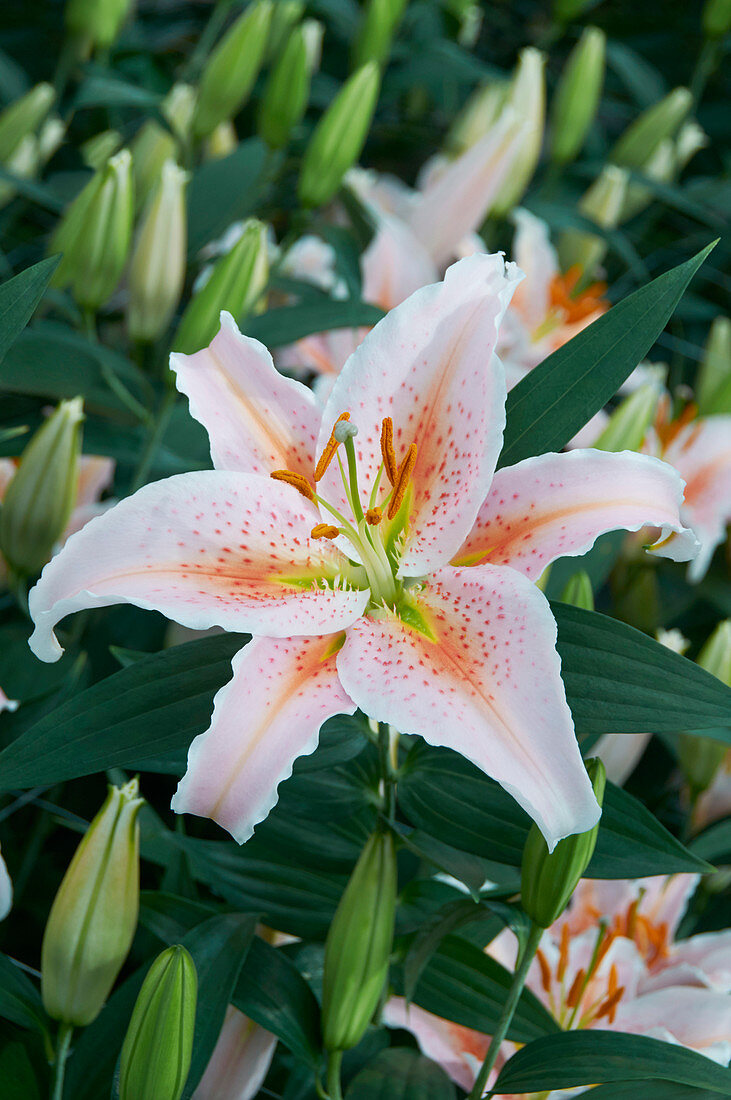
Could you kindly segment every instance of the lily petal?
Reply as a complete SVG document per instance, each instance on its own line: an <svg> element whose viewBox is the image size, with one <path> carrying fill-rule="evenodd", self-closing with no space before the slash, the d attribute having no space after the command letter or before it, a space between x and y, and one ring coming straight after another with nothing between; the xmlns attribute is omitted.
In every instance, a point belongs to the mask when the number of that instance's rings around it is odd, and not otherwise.
<svg viewBox="0 0 731 1100"><path fill-rule="evenodd" d="M381 464L380 434L383 417L392 417L397 462L402 460L411 442L417 446L410 525L401 565L403 576L422 575L446 563L467 535L490 485L502 438L506 392L503 370L493 354L498 326L520 274L499 256L475 255L452 265L442 283L420 289L380 321L351 356L334 385L325 408L318 452L322 452L336 418L347 410L360 431L355 442L361 493L369 492ZM337 464L332 463L323 480L323 496L348 508Z"/></svg>
<svg viewBox="0 0 731 1100"><path fill-rule="evenodd" d="M4 919L10 911L12 906L13 893L12 884L5 861L0 853L0 920Z"/></svg>
<svg viewBox="0 0 731 1100"><path fill-rule="evenodd" d="M664 1031L677 1042L718 1060L721 1047L725 1048L726 1061L731 1050L731 997L703 989L683 986L660 990L642 995L625 1003L621 1001L613 1024L602 1021L602 1026L618 1031L663 1036L657 1033Z"/></svg>
<svg viewBox="0 0 731 1100"><path fill-rule="evenodd" d="M698 581L704 576L716 548L724 538L726 526L731 520L731 416L713 416L690 424L678 434L664 452L663 458L679 471L686 484L683 514L685 520L698 537L702 548L688 569L689 580Z"/></svg>
<svg viewBox="0 0 731 1100"><path fill-rule="evenodd" d="M316 399L306 386L279 374L267 349L258 341L241 334L232 316L224 311L221 315L221 327L209 346L191 355L173 353L170 361L178 389L188 397L191 415L203 425L209 436L213 465L220 470L233 470L267 475L276 469L287 469L311 477L314 466L314 449L320 422L320 411Z"/></svg>
<svg viewBox="0 0 731 1100"><path fill-rule="evenodd" d="M431 255L437 266L444 266L456 256L460 241L478 228L484 220L519 154L525 131L522 122L512 110L505 110L497 121L482 138L433 177L417 195L407 214L410 229Z"/></svg>
<svg viewBox="0 0 731 1100"><path fill-rule="evenodd" d="M632 773L643 754L653 734L643 732L630 734L608 734L601 736L592 749L592 755L597 756L603 761L609 781L622 786Z"/></svg>
<svg viewBox="0 0 731 1100"><path fill-rule="evenodd" d="M487 1052L490 1040L489 1036L439 1017L414 1004L408 1005L402 997L391 997L385 1004L383 1012L383 1023L388 1027L408 1030L414 1035L423 1054L439 1064L456 1084L466 1092L473 1087L477 1072Z"/></svg>
<svg viewBox="0 0 731 1100"><path fill-rule="evenodd" d="M439 272L425 247L407 225L394 215L380 215L376 233L362 256L363 288L363 299L378 305L387 311L400 304L415 291L438 280Z"/></svg>
<svg viewBox="0 0 731 1100"><path fill-rule="evenodd" d="M361 618L348 632L337 667L345 690L366 713L408 734L421 734L430 744L455 749L504 786L537 823L551 848L565 835L590 829L598 820L599 810L578 748L560 674L560 660L555 648L556 625L542 592L514 570L490 566L469 569L442 569L415 599L416 607L435 641L391 614Z"/></svg>
<svg viewBox="0 0 731 1100"><path fill-rule="evenodd" d="M278 785L291 774L295 759L316 750L321 723L337 713L354 714L355 705L340 686L333 652L338 636L321 637L285 638L257 638L240 650L232 662L233 678L216 694L210 728L194 739L188 751L188 769L174 796L171 807L178 813L190 813L214 819L241 844L250 837L256 824L265 818L276 802Z"/></svg>
<svg viewBox="0 0 731 1100"><path fill-rule="evenodd" d="M699 934L674 944L667 955L660 958L656 964L654 973L646 981L644 987L648 990L671 986L684 985L707 987L723 993L731 993L731 930L725 930Z"/></svg>
<svg viewBox="0 0 731 1100"><path fill-rule="evenodd" d="M454 559L458 565L486 562L509 565L531 579L537 578L550 562L560 557L581 555L589 549L600 534L617 529L636 531L648 525L662 529L657 551L676 560L688 560L697 548L696 539L680 520L683 482L671 466L651 457L630 452L613 453L589 450L575 450L567 453L539 455L498 471L472 531ZM660 543L673 533L677 536L660 548Z"/></svg>
<svg viewBox="0 0 731 1100"><path fill-rule="evenodd" d="M519 314L528 331L532 332L546 320L551 303L550 290L552 280L559 270L557 255L550 241L548 225L541 219L522 208L517 208L512 215L516 228L512 252L515 261L526 277L517 289L510 307L511 312Z"/></svg>
<svg viewBox="0 0 731 1100"><path fill-rule="evenodd" d="M28 601L36 627L29 644L41 660L54 661L63 653L52 630L65 615L84 608L126 603L157 611L191 629L220 628L279 636L326 633L343 629L361 613L368 599L368 592L322 586L320 578L335 577L343 560L335 548L311 541L308 535L319 514L292 486L256 475L209 471L177 475L148 485L91 521L70 539L44 570Z"/></svg>
<svg viewBox="0 0 731 1100"><path fill-rule="evenodd" d="M252 1100L258 1093L269 1069L277 1042L276 1036L257 1025L233 1006L228 1006L222 1029L210 1060L202 1077L193 1094L193 1100Z"/></svg>
<svg viewBox="0 0 731 1100"><path fill-rule="evenodd" d="M77 490L76 509L84 506L95 505L104 491L111 485L114 476L115 466L114 460L108 457L92 455L82 455L79 462L79 474Z"/></svg>

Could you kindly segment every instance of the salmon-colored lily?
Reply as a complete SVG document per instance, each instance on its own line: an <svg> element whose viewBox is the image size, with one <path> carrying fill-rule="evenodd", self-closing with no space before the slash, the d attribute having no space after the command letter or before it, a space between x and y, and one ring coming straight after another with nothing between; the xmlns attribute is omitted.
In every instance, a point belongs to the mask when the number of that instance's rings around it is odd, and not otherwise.
<svg viewBox="0 0 731 1100"><path fill-rule="evenodd" d="M271 1064L277 1041L275 1036L259 1026L234 1007L228 1006L222 1029L210 1060L200 1081L193 1094L193 1100L250 1100L258 1094Z"/></svg>
<svg viewBox="0 0 731 1100"><path fill-rule="evenodd" d="M494 473L502 439L506 391L503 369L493 353L498 327L519 274L499 256L480 255L451 266L443 282L421 289L379 322L349 359L322 412L310 390L278 374L264 345L241 335L228 315L210 347L192 356L173 355L179 388L189 397L191 413L208 429L215 470L178 475L144 487L75 534L44 571L28 602L36 627L30 645L42 660L57 660L62 650L52 630L65 615L82 608L125 602L156 610L192 629L217 627L256 635L233 660L234 678L217 694L210 730L194 740L173 808L213 818L243 842L276 802L277 789L298 756L313 751L324 719L360 708L372 718L462 753L504 786L538 823L549 843L592 826L600 815L576 742L560 674L555 621L534 580L558 556L584 553L604 530L652 525L679 535L670 548L676 556L691 556L696 542L678 520L683 485L674 470L650 456L583 451L544 455Z"/></svg>
<svg viewBox="0 0 731 1100"><path fill-rule="evenodd" d="M678 925L699 880L696 874L625 881L583 881L575 892L569 909L543 936L527 979L527 987L543 1002L563 1029L596 1028L642 1034L687 1046L725 1065L731 1052L731 932L705 933L680 941L674 940ZM489 1037L437 1017L396 997L386 1005L384 1020L391 1027L406 1027L415 1034L424 1053L438 1062L463 1089L470 1090L489 1043ZM512 932L504 931L488 946L487 952L510 970L514 967L518 947ZM516 1048L512 1042L504 1042L491 1082ZM551 1091L550 1100L573 1095L573 1091Z"/></svg>

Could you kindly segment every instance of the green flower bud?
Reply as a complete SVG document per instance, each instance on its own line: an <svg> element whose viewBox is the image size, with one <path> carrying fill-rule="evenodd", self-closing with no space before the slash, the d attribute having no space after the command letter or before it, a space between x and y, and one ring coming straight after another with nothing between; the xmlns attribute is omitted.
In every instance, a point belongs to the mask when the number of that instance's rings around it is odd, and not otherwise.
<svg viewBox="0 0 731 1100"><path fill-rule="evenodd" d="M311 68L305 28L301 25L292 32L268 80L259 110L258 121L259 134L270 148L279 149L286 145L292 131L302 118L306 110L310 88Z"/></svg>
<svg viewBox="0 0 731 1100"><path fill-rule="evenodd" d="M219 123L234 116L246 101L257 77L263 60L272 14L272 0L258 0L239 17L210 56L201 77L198 100L193 118L193 133L200 139L211 133Z"/></svg>
<svg viewBox="0 0 731 1100"><path fill-rule="evenodd" d="M551 157L557 163L566 163L573 160L579 152L596 113L604 78L606 37L604 32L594 27L587 27L569 56L556 89L552 104L552 132Z"/></svg>
<svg viewBox="0 0 731 1100"><path fill-rule="evenodd" d="M2 165L4 169L19 179L30 179L35 175L39 164L38 140L35 135L30 134L23 138L12 154ZM17 188L8 180L0 180L0 207L4 206L14 198L17 193Z"/></svg>
<svg viewBox="0 0 731 1100"><path fill-rule="evenodd" d="M553 14L555 19L559 22L568 23L576 19L582 15L585 9L597 1L595 0L554 0L553 7Z"/></svg>
<svg viewBox="0 0 731 1100"><path fill-rule="evenodd" d="M346 172L355 164L364 146L377 101L380 82L378 66L373 62L369 62L350 76L318 123L304 155L299 182L299 197L304 206L315 207L328 202L336 193Z"/></svg>
<svg viewBox="0 0 731 1100"><path fill-rule="evenodd" d="M28 577L37 574L50 558L67 525L76 500L83 406L81 397L60 402L56 410L34 435L24 450L17 470L6 491L0 512L0 548L7 562L18 575Z"/></svg>
<svg viewBox="0 0 731 1100"><path fill-rule="evenodd" d="M705 416L712 414L731 414L731 320L723 316L717 316L711 326L696 384L696 398L700 415Z"/></svg>
<svg viewBox="0 0 731 1100"><path fill-rule="evenodd" d="M545 121L545 80L544 76L545 54L529 46L521 51L506 102L526 127L520 151L504 183L492 208L492 214L503 216L510 212L522 197L534 173L540 157Z"/></svg>
<svg viewBox="0 0 731 1100"><path fill-rule="evenodd" d="M324 1048L329 1051L348 1050L360 1041L378 1004L386 983L394 928L397 879L394 839L389 832L375 832L367 841L340 901L326 939L324 967L322 1019Z"/></svg>
<svg viewBox="0 0 731 1100"><path fill-rule="evenodd" d="M358 68L372 60L382 66L388 59L392 40L404 13L407 0L368 0L362 15L353 45L352 59L354 68Z"/></svg>
<svg viewBox="0 0 731 1100"><path fill-rule="evenodd" d="M590 831L569 836L558 842L553 851L549 853L545 840L537 826L533 824L527 838L522 859L521 884L521 904L527 915L541 928L548 928L563 912L593 855L599 826L598 822ZM606 781L606 773L601 759L593 758L585 762L597 801L602 805Z"/></svg>
<svg viewBox="0 0 731 1100"><path fill-rule="evenodd" d="M679 87L669 93L661 100L643 112L622 134L611 151L609 159L613 163L624 167L640 169L647 163L663 140L674 136L690 110L692 103L692 94L687 88Z"/></svg>
<svg viewBox="0 0 731 1100"><path fill-rule="evenodd" d="M25 137L34 134L48 113L55 98L54 88L49 83L40 83L19 99L4 109L0 114L0 163L6 165Z"/></svg>
<svg viewBox="0 0 731 1100"><path fill-rule="evenodd" d="M180 83L173 86L163 102L161 110L170 127L169 131L155 121L149 120L142 126L131 143L136 200L139 205L143 204L159 180L163 165L167 160L176 159L189 140L196 95L195 89L187 84Z"/></svg>
<svg viewBox="0 0 731 1100"><path fill-rule="evenodd" d="M578 209L585 217L605 229L615 228L619 223L628 185L628 172L611 164L606 166L579 202ZM578 264L584 274L576 289L580 290L585 283L591 281L593 274L605 255L607 246L605 239L583 230L571 228L563 231L559 239L558 248L561 267L565 271Z"/></svg>
<svg viewBox="0 0 731 1100"><path fill-rule="evenodd" d="M302 19L305 9L305 3L300 0L277 0L273 8L264 58L265 63L270 63L278 59L289 38L291 32Z"/></svg>
<svg viewBox="0 0 731 1100"><path fill-rule="evenodd" d="M444 150L447 155L457 157L470 148L486 134L497 121L505 105L510 85L504 81L492 81L477 89L470 97L452 125L445 139Z"/></svg>
<svg viewBox="0 0 731 1100"><path fill-rule="evenodd" d="M616 452L626 450L638 451L642 444L649 429L654 422L656 411L663 389L661 369L651 381L644 383L624 399L612 413L606 426L593 445L596 449Z"/></svg>
<svg viewBox="0 0 731 1100"><path fill-rule="evenodd" d="M228 120L218 124L209 137L204 140L203 155L205 160L214 160L223 158L233 153L238 146L238 137L233 123Z"/></svg>
<svg viewBox="0 0 731 1100"><path fill-rule="evenodd" d="M175 945L165 950L153 961L137 998L121 1051L119 1082L119 1100L180 1100L189 1073L193 1044L197 997L197 973L192 957L182 945Z"/></svg>
<svg viewBox="0 0 731 1100"><path fill-rule="evenodd" d="M116 130L110 129L101 132L84 142L80 149L85 164L95 171L100 170L106 163L120 148L122 144L122 135Z"/></svg>
<svg viewBox="0 0 731 1100"><path fill-rule="evenodd" d="M62 259L53 277L53 284L60 287L70 285L75 300L84 308L96 310L107 301L117 286L128 256L133 226L134 204L130 151L123 150L110 158L104 168L98 171L68 208L51 240L50 253L63 252Z"/></svg>
<svg viewBox="0 0 731 1100"><path fill-rule="evenodd" d="M709 38L722 38L731 28L731 0L707 0L703 10L702 23L704 34Z"/></svg>
<svg viewBox="0 0 731 1100"><path fill-rule="evenodd" d="M585 570L579 570L571 576L566 585L560 598L561 602L589 611L594 611L594 597L591 579Z"/></svg>
<svg viewBox="0 0 731 1100"><path fill-rule="evenodd" d="M91 47L106 49L115 41L130 10L132 0L68 0L66 8L66 24L69 31Z"/></svg>
<svg viewBox="0 0 731 1100"><path fill-rule="evenodd" d="M50 1016L72 1026L87 1026L99 1014L129 951L137 924L139 901L139 830L137 815L144 800L138 796L138 781L134 779L121 788L110 787L106 801L90 825L76 851L53 903L43 938L41 964L41 988L44 1006Z"/></svg>
<svg viewBox="0 0 731 1100"><path fill-rule="evenodd" d="M139 341L153 341L166 330L181 296L185 277L187 229L185 190L188 174L171 160L164 165L158 187L149 203L139 228L129 270L129 299L127 317L129 331L132 338Z"/></svg>
<svg viewBox="0 0 731 1100"><path fill-rule="evenodd" d="M226 309L237 319L243 318L254 310L267 285L269 273L267 227L257 219L249 219L241 237L230 252L217 260L205 285L196 293L184 312L173 346L176 351L191 353L207 345L218 331L221 311Z"/></svg>
<svg viewBox="0 0 731 1100"><path fill-rule="evenodd" d="M706 738L682 734L679 739L678 752L681 767L691 792L696 796L708 788L713 780L726 755L727 746L723 743ZM718 625L699 653L695 662L731 688L731 619L727 619Z"/></svg>

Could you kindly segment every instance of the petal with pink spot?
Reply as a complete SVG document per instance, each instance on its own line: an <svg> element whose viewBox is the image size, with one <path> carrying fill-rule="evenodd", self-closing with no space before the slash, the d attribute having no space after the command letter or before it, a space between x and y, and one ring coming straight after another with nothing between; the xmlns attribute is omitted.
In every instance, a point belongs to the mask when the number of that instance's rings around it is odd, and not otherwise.
<svg viewBox="0 0 731 1100"><path fill-rule="evenodd" d="M217 471L206 471L178 475L146 486L91 521L71 538L45 568L28 601L36 629L29 642L35 654L46 662L56 660L63 652L52 630L70 612L124 602L161 613L191 629L220 628L279 636L326 633L343 629L363 611L369 593L339 587L335 581L344 560L332 546L310 540L309 533L319 514L292 486L256 475Z"/></svg>
<svg viewBox="0 0 731 1100"><path fill-rule="evenodd" d="M331 635L322 637L256 638L239 652L233 660L233 678L217 693L210 728L192 741L188 757L188 769L173 798L172 807L178 813L191 813L215 820L241 844L252 834L255 825L266 817L276 802L278 785L291 774L295 759L316 750L320 727L327 718L340 713L352 714L356 707L340 685L333 651L337 638Z"/></svg>
<svg viewBox="0 0 731 1100"><path fill-rule="evenodd" d="M415 598L417 608L428 624L435 641L391 614L363 617L348 631L345 644L338 656L338 667L345 690L370 717L389 723L404 733L421 735L431 744L455 749L504 786L537 823L551 848L563 836L592 828L600 812L578 748L560 674L560 660L555 648L556 625L546 600L535 586L512 569L487 566L470 569L442 569Z"/></svg>
<svg viewBox="0 0 731 1100"><path fill-rule="evenodd" d="M459 564L493 563L509 565L533 580L555 559L585 553L601 533L619 529L635 531L650 525L661 529L660 541L677 532L677 537L657 551L676 560L687 560L695 552L697 541L681 520L682 482L671 466L651 457L627 452L612 453L592 450L575 450L568 453L539 455L498 471L472 531L454 559Z"/></svg>
<svg viewBox="0 0 731 1100"><path fill-rule="evenodd" d="M209 346L191 355L173 353L170 361L178 389L188 397L191 414L208 432L213 463L217 469L266 474L276 469L289 469L311 478L314 466L314 449L320 422L319 406L311 391L300 383L279 374L267 349L260 342L241 334L230 314L222 312L220 329Z"/></svg>
<svg viewBox="0 0 731 1100"><path fill-rule="evenodd" d="M506 391L503 369L493 354L499 323L519 275L498 256L474 255L450 267L443 282L420 289L380 321L351 356L332 389L325 408L318 451L324 447L337 416L347 410L359 431L355 443L362 500L365 505L381 463L380 433L384 416L393 418L396 458L400 463L412 442L417 446L409 530L400 567L403 576L426 574L449 560L468 533L487 492L501 445ZM322 482L322 495L348 509L337 463L332 463ZM379 502L385 496L382 478Z"/></svg>

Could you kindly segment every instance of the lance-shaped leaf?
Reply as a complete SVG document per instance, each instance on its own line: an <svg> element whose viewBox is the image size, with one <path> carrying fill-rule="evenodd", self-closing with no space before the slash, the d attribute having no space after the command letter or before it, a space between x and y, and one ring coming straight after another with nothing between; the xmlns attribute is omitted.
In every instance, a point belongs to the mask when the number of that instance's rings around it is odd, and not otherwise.
<svg viewBox="0 0 731 1100"><path fill-rule="evenodd" d="M0 360L27 324L40 300L59 262L60 257L53 256L20 273L7 281L0 286Z"/></svg>

